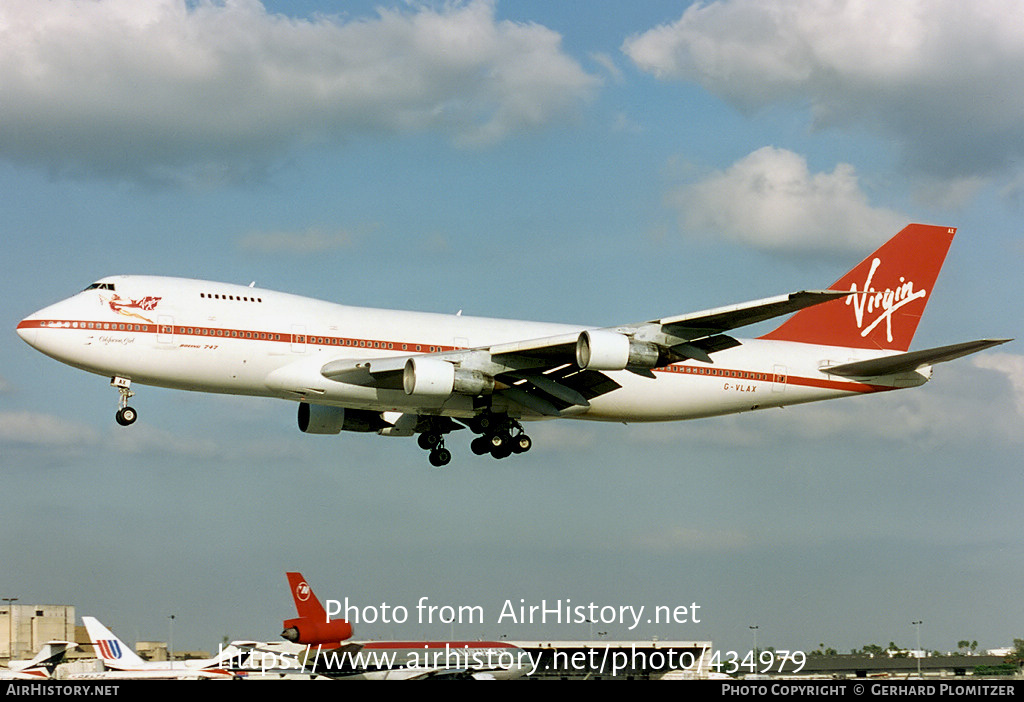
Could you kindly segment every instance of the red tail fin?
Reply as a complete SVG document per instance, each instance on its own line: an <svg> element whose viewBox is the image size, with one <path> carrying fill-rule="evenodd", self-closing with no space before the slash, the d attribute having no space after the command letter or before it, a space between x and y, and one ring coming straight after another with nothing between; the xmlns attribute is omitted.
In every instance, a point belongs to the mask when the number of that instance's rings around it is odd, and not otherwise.
<svg viewBox="0 0 1024 702"><path fill-rule="evenodd" d="M342 641L352 637L352 626L344 619L329 620L325 610L301 574L297 572L286 573L297 611L298 618L283 621L284 629L281 634L283 638L298 644L339 646Z"/></svg>
<svg viewBox="0 0 1024 702"><path fill-rule="evenodd" d="M299 617L309 617L324 621L327 620L326 612L316 596L301 574L297 572L287 572L287 577L297 611Z"/></svg>
<svg viewBox="0 0 1024 702"><path fill-rule="evenodd" d="M832 285L829 289L854 291L863 293L801 310L773 331L760 338L849 347L907 351L931 293L956 229L912 223Z"/></svg>

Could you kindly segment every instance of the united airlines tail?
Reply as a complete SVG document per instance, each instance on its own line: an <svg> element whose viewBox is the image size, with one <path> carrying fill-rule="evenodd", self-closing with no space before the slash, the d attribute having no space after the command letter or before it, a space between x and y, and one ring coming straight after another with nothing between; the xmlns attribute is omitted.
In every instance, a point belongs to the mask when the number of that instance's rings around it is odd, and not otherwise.
<svg viewBox="0 0 1024 702"><path fill-rule="evenodd" d="M94 646L97 657L101 658L108 667L116 669L137 669L146 667L146 663L136 653L96 619L92 617L84 616L82 620L87 629L91 641Z"/></svg>
<svg viewBox="0 0 1024 702"><path fill-rule="evenodd" d="M917 224L910 224L832 285L831 289L857 293L844 298L801 310L773 331L760 338L766 339L877 350L900 351L908 350L956 230L955 228Z"/></svg>

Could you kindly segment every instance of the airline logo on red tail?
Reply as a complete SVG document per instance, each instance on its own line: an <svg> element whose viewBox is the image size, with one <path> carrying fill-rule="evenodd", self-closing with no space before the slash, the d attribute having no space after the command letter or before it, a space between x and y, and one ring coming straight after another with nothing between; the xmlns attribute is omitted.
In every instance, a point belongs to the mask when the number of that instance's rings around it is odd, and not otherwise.
<svg viewBox="0 0 1024 702"><path fill-rule="evenodd" d="M294 596L297 601L304 602L308 600L311 594L311 589L304 580L295 585Z"/></svg>
<svg viewBox="0 0 1024 702"><path fill-rule="evenodd" d="M96 645L103 659L111 659L116 660L120 658L122 653L120 645L117 640L97 640Z"/></svg>
<svg viewBox="0 0 1024 702"><path fill-rule="evenodd" d="M845 304L852 307L857 328L861 330L860 336L866 338L881 322L885 322L888 343L893 343L892 315L901 308L915 300L927 297L927 289L915 290L913 281L908 281L901 275L899 279L899 285L895 288L886 288L879 292L872 284L875 273L882 264L881 258L874 258L863 286L860 290L855 282L849 288L855 294L846 298Z"/></svg>
<svg viewBox="0 0 1024 702"><path fill-rule="evenodd" d="M910 224L833 284L830 289L854 292L841 302L837 300L803 309L761 338L765 339L864 349L902 351L908 350L956 230L932 225Z"/></svg>

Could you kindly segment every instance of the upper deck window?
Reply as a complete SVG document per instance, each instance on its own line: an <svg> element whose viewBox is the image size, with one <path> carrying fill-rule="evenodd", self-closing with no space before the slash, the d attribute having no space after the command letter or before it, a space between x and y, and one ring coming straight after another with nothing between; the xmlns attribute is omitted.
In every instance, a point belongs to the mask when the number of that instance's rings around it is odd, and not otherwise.
<svg viewBox="0 0 1024 702"><path fill-rule="evenodd" d="M91 284L84 290L89 290L98 289L114 291L115 289L114 284L110 283L102 283L99 282Z"/></svg>

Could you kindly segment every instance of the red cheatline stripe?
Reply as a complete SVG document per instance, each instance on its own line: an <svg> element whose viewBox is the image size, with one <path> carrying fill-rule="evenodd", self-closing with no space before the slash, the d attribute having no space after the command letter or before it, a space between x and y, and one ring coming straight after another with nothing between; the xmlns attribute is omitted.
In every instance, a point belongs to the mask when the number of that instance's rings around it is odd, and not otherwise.
<svg viewBox="0 0 1024 702"><path fill-rule="evenodd" d="M461 347L317 335L268 332L264 330L215 328L183 325L163 325L114 322L99 322L56 320L22 320L16 328L62 329L78 331L168 334L199 339L245 341L260 341L278 343L308 343L315 346L367 349L423 353L449 352L457 350ZM740 381L785 383L791 385L864 393L888 391L894 387L828 379L778 375L770 373L707 366L671 365L654 371L697 375L712 378L732 378Z"/></svg>
<svg viewBox="0 0 1024 702"><path fill-rule="evenodd" d="M200 339L226 339L246 341L265 341L279 343L308 343L312 345L431 353L457 350L459 347L445 345L405 343L375 339L364 339L318 335L269 332L265 330L239 329L182 325L162 325L127 322L100 322L57 320L24 320L18 324L18 329L29 328L101 332L126 332L154 334L169 334Z"/></svg>

